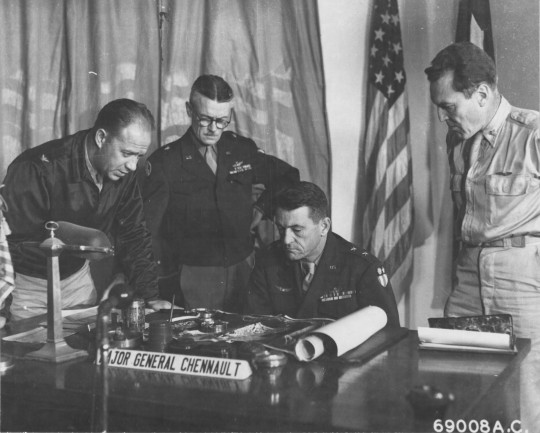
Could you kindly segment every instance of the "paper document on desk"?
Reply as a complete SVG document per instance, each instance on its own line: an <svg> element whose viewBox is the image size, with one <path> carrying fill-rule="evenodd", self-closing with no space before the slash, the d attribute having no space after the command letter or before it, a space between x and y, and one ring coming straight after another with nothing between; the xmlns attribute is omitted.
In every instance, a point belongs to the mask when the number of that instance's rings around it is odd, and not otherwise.
<svg viewBox="0 0 540 433"><path fill-rule="evenodd" d="M63 337L65 338L74 334L88 326L95 326L97 311L97 306L78 309L66 310L62 310L62 317ZM2 340L23 343L45 343L47 340L47 322L46 320L42 322L35 328L22 332L4 337Z"/></svg>
<svg viewBox="0 0 540 433"><path fill-rule="evenodd" d="M420 342L419 347L423 349L451 350L462 351L499 352L513 353L515 350L512 335L505 333L499 333L438 328L418 327L418 335Z"/></svg>
<svg viewBox="0 0 540 433"><path fill-rule="evenodd" d="M92 307L85 308L74 310L62 310L63 322L63 327L64 331L69 330L77 330L87 325L95 325L97 318L97 305Z"/></svg>
<svg viewBox="0 0 540 433"><path fill-rule="evenodd" d="M7 336L2 338L3 341L8 341L13 342L35 344L42 343L46 343L47 339L47 327L39 326L30 330ZM74 334L75 332L71 330L63 330L63 336L64 338Z"/></svg>
<svg viewBox="0 0 540 433"><path fill-rule="evenodd" d="M387 322L387 317L385 312L381 308L374 306L369 306L344 317L334 322L324 326L314 331L310 334L298 340L295 347L295 353L297 358L302 361L311 361L321 356L324 352L329 350L329 346L335 346L331 349L339 356L357 347L368 339L385 326Z"/></svg>

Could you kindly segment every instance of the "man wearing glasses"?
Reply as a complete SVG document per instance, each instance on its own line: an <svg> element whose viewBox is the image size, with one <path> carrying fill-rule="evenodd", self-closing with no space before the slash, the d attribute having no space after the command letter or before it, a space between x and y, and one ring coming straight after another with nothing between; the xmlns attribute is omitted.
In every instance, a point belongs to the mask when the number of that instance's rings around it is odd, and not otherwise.
<svg viewBox="0 0 540 433"><path fill-rule="evenodd" d="M184 136L154 152L147 162L143 193L146 217L153 239L153 245L160 269L160 292L166 299L176 294L177 304L181 294L186 307L220 309L236 312L241 311L241 302L253 264L253 231L265 215L272 217L275 194L282 188L299 181L298 170L277 158L263 154L252 140L229 131L224 131L231 121L233 92L229 84L220 77L212 75L202 75L193 84L186 110L191 119L191 126ZM265 189L256 202L252 201L252 188L253 184L263 184Z"/></svg>

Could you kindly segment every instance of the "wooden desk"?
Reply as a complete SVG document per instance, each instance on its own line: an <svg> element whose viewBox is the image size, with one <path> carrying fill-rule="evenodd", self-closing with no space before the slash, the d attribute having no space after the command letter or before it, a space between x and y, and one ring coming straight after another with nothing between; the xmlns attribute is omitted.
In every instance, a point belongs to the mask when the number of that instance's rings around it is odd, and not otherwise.
<svg viewBox="0 0 540 433"><path fill-rule="evenodd" d="M226 431L365 431L408 432L433 431L433 420L416 419L406 395L417 384L428 384L455 395L455 402L448 407L446 418L451 419L500 421L505 429L519 414L508 412L503 392L510 379L529 350L529 340L518 341L519 352L516 356L419 351L417 347L417 333L409 331L405 338L365 363L346 363L340 360L304 363L290 361L278 376L258 371L245 381L237 381L109 368L109 431ZM99 390L99 380L95 380L96 367L88 361L76 361L55 365L23 359L15 360L15 366L1 377L1 431L90 431L95 390Z"/></svg>

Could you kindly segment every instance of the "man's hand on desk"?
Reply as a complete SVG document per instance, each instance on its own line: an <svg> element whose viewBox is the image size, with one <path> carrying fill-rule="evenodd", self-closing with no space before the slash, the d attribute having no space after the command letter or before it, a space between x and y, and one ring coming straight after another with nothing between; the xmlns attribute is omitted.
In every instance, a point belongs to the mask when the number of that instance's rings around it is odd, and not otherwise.
<svg viewBox="0 0 540 433"><path fill-rule="evenodd" d="M160 309L171 309L172 305L169 301L158 299L150 301L146 303L148 307L156 311L160 311Z"/></svg>

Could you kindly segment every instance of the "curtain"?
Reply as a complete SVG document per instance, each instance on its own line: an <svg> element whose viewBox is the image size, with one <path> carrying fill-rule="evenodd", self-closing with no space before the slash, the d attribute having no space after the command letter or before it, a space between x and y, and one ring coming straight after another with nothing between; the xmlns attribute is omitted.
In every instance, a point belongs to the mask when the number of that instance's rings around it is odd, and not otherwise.
<svg viewBox="0 0 540 433"><path fill-rule="evenodd" d="M3 0L0 4L0 36L3 42L0 46L0 84L2 89L0 167L0 179L4 178L7 166L20 152L49 140L92 126L99 109L112 99L126 97L145 103L159 120L161 144L174 140L186 131L190 122L184 109L191 84L202 73L222 75L232 86L236 96L233 121L229 128L254 139L261 149L285 160L300 169L302 178L319 184L325 191L329 192L330 153L323 98L323 75L316 0L273 0L217 0ZM160 48L162 49L163 62L160 68ZM160 145L155 141L150 151Z"/></svg>
<svg viewBox="0 0 540 433"><path fill-rule="evenodd" d="M232 129L251 138L266 152L282 158L299 169L303 178L314 182L329 192L329 145L324 112L322 63L315 1L233 0L189 0L180 2L169 1L165 30L162 114L163 142L169 142L181 136L188 128L190 121L185 111L185 103L189 97L190 84L202 73L220 75L230 83L236 96Z"/></svg>

